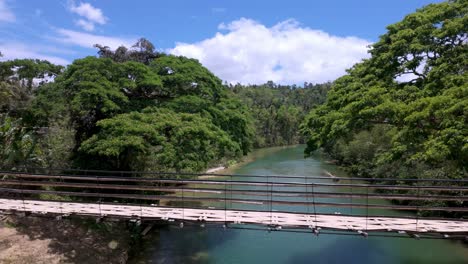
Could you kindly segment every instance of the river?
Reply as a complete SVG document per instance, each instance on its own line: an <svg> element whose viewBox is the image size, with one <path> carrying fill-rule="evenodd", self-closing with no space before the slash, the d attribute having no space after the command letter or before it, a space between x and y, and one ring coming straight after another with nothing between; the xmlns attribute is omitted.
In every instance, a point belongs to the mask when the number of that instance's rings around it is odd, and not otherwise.
<svg viewBox="0 0 468 264"><path fill-rule="evenodd" d="M281 263L371 263L468 263L468 247L460 243L442 240L419 240L408 238L365 237L321 234L317 237L309 233L265 232L267 231L228 229L207 227L203 228L190 226L180 228L175 225L156 229L146 238L141 250L130 262L131 263L264 263L272 264ZM229 173L256 175L309 175L313 176L324 175L324 169L338 176L346 176L346 174L336 166L323 162L319 156L306 159L303 158L304 146L295 146L283 148L269 148L258 150L251 154L248 162L234 169ZM343 213L343 209L333 208L323 208L321 212L330 212L339 211ZM274 210L291 209L298 209L275 206ZM387 211L386 213L398 214L398 212Z"/></svg>

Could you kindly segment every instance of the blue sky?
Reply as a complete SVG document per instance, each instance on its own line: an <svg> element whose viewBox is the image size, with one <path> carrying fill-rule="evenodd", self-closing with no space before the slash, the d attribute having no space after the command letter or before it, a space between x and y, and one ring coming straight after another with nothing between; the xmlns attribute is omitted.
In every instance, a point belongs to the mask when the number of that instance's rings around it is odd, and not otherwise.
<svg viewBox="0 0 468 264"><path fill-rule="evenodd" d="M344 70L367 56L366 47L384 33L386 25L399 21L406 15L427 4L439 1L415 0L329 0L313 1L309 0L267 1L246 0L230 1L185 1L177 0L155 1L67 0L47 1L21 0L0 0L0 50L4 55L3 60L15 58L39 58L66 65L77 58L97 54L92 44L99 43L114 48L121 44L128 45L135 42L137 38L144 37L152 41L159 50L198 59L207 67L224 80L231 82L260 83L270 80L281 83L322 82L335 79L343 74Z"/></svg>

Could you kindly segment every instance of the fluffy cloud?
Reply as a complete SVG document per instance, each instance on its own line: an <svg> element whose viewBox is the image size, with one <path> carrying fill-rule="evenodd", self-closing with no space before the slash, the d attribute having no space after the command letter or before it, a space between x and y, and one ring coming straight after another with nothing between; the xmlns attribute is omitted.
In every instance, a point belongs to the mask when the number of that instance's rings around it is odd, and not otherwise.
<svg viewBox="0 0 468 264"><path fill-rule="evenodd" d="M98 35L86 33L65 29L56 29L57 33L61 36L53 39L61 42L75 45L87 48L93 48L94 44L100 44L108 46L112 49L115 49L120 46L123 45L128 47L137 41L134 39L130 39Z"/></svg>
<svg viewBox="0 0 468 264"><path fill-rule="evenodd" d="M103 12L98 8L94 7L88 3L81 3L77 6L73 0L69 4L69 10L72 12L84 18L79 20L75 21L76 25L77 25L88 31L93 31L95 27L95 24L103 25L107 23L108 18L104 16Z"/></svg>
<svg viewBox="0 0 468 264"><path fill-rule="evenodd" d="M76 25L80 26L82 28L87 31L94 31L95 28L94 23L88 21L83 19L78 19L80 20L75 21Z"/></svg>
<svg viewBox="0 0 468 264"><path fill-rule="evenodd" d="M0 0L0 22L13 22L17 19L16 18L14 14L7 5L6 0Z"/></svg>
<svg viewBox="0 0 468 264"><path fill-rule="evenodd" d="M271 27L267 27L253 20L243 18L228 24L219 24L219 30L228 31L224 33L219 32L213 37L193 44L185 43L177 43L175 47L167 52L177 55L182 55L197 59L222 79L232 83L263 83L269 80L279 83L299 84L305 81L319 83L335 79L344 74L346 69L367 56L367 47L371 42L355 37L344 37L334 36L322 31L304 27L294 20L283 21Z"/></svg>
<svg viewBox="0 0 468 264"><path fill-rule="evenodd" d="M64 65L70 64L68 63L70 62L65 59L55 56L44 54L43 51L54 51L54 48L49 49L47 47L39 46L34 46L30 44L26 45L22 43L0 43L0 50L4 56L0 58L2 60L9 60L25 58L28 59L38 59L47 60L55 64Z"/></svg>

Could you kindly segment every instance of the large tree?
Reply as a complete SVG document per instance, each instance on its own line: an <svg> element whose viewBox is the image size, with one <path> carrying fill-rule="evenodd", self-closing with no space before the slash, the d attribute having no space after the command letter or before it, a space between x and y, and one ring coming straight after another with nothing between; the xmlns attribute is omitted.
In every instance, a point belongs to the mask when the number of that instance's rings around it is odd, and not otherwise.
<svg viewBox="0 0 468 264"><path fill-rule="evenodd" d="M141 113L135 112L119 115L109 119L105 119L98 122L99 132L88 139L81 145L80 150L90 154L94 154L101 157L105 157L111 167L123 169L156 170L198 171L203 170L214 161L224 158L234 158L238 156L241 150L238 144L224 131L212 123L209 119L203 118L197 114L178 113L165 109L150 108Z"/></svg>
<svg viewBox="0 0 468 264"><path fill-rule="evenodd" d="M102 48L99 53L100 57L88 57L76 60L51 84L41 90L32 105L34 115L41 119L55 115L55 120L62 116L70 120L75 132L74 165L82 167L149 170L154 169L198 171L213 163L235 159L250 150L252 133L249 113L238 99L229 98L229 92L222 84L221 80L195 60L177 56L156 54L151 43L145 40L141 40L125 53L123 49L112 51Z"/></svg>
<svg viewBox="0 0 468 264"><path fill-rule="evenodd" d="M39 166L44 165L42 151L38 143L38 137L36 129L29 123L30 119L28 110L37 90L46 83L52 81L56 76L62 72L63 67L56 65L44 60L21 59L0 62L0 168L6 169L10 169L18 166L31 165Z"/></svg>
<svg viewBox="0 0 468 264"><path fill-rule="evenodd" d="M348 145L357 138L362 138L362 132L371 131L370 138L378 131L386 130L385 137L391 141L380 146L368 143L374 149L370 164L377 169L367 174L371 176L431 177L466 177L468 156L468 48L467 44L468 20L468 1L455 0L426 6L407 16L402 21L387 27L387 31L370 49L371 58L355 65L348 70L348 74L335 81L325 104L311 111L304 124L304 131L309 138L307 150L308 154L320 147L331 153L336 150L337 144Z"/></svg>
<svg viewBox="0 0 468 264"><path fill-rule="evenodd" d="M11 116L20 116L33 96L36 88L43 84L54 80L54 78L62 72L64 66L55 65L47 61L34 59L17 59L13 60L0 62L0 113L7 113Z"/></svg>

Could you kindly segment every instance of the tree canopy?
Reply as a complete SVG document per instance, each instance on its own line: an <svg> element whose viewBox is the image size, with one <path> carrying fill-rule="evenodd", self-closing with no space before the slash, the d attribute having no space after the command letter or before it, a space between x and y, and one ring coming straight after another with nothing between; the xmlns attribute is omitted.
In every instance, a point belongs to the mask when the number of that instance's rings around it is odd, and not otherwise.
<svg viewBox="0 0 468 264"><path fill-rule="evenodd" d="M111 50L108 46L106 46L99 44L94 45L95 48L99 49L98 54L101 58L110 58L117 62L134 61L142 63L147 65L153 60L160 56L163 56L164 54L156 52L154 46L151 42L144 38L141 38L130 48L123 46L118 47L115 51Z"/></svg>
<svg viewBox="0 0 468 264"><path fill-rule="evenodd" d="M149 168L161 171L173 170L180 171L199 171L205 169L211 162L224 158L237 158L241 150L239 144L233 140L225 131L215 125L208 119L202 117L198 114L177 113L167 109L148 109L144 111L118 115L112 118L102 120L98 122L99 131L81 144L80 150L90 154L95 154L102 157L108 157L112 167L124 169L145 169Z"/></svg>
<svg viewBox="0 0 468 264"><path fill-rule="evenodd" d="M363 165L355 171L367 176L436 177L465 177L467 173L468 149L468 48L467 44L468 20L468 1L449 1L441 3L428 5L405 17L402 21L387 27L387 31L370 49L371 58L365 60L349 69L346 75L335 81L324 104L311 111L304 123L303 130L308 138L307 154L321 147L345 163ZM365 163L362 159L345 159L341 153L355 140L363 135L368 130L368 143L378 132L383 139L381 144L369 144L372 154Z"/></svg>
<svg viewBox="0 0 468 264"><path fill-rule="evenodd" d="M55 120L66 117L75 132L73 158L74 166L134 170L175 170L198 171L216 163L236 159L250 151L252 144L252 120L247 110L237 98L230 98L228 89L223 86L221 80L194 59L156 53L151 43L142 39L124 54L122 46L114 52L100 45L99 57L88 57L76 60L55 78L55 82L41 88L31 106L31 112L42 125L47 125L48 120Z"/></svg>
<svg viewBox="0 0 468 264"><path fill-rule="evenodd" d="M295 85L279 85L271 82L261 85L243 85L239 84L226 86L237 96L238 96L247 107L252 115L255 123L255 138L253 143L254 147L260 147L288 145L304 143L304 138L299 132L299 127L305 116L311 109L324 102L331 83L319 84L304 83L304 87L299 87Z"/></svg>
<svg viewBox="0 0 468 264"><path fill-rule="evenodd" d="M57 75L61 74L63 67L54 65L47 61L27 59L17 59L15 60L0 62L0 168L7 168L14 167L26 163L32 165L42 165L41 149L37 141L36 133L35 129L25 124L25 120L29 119L28 114L28 110L37 90L42 86L52 81Z"/></svg>

